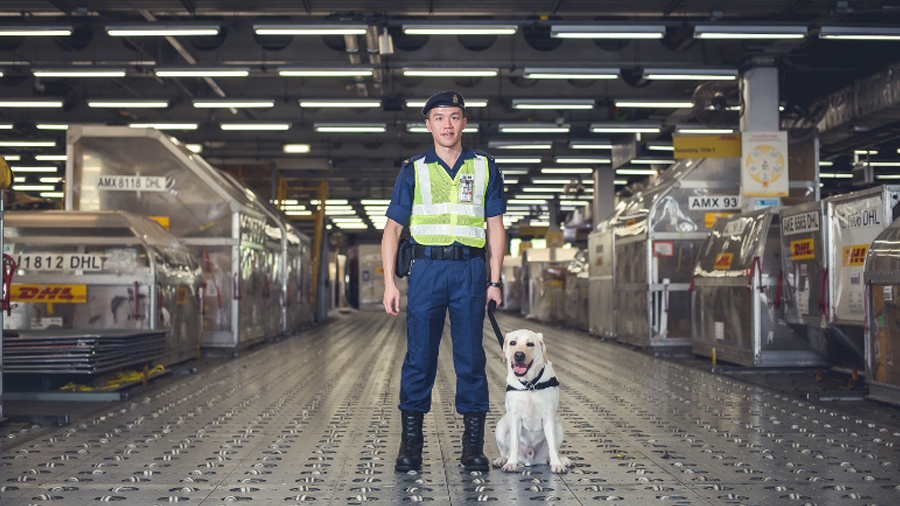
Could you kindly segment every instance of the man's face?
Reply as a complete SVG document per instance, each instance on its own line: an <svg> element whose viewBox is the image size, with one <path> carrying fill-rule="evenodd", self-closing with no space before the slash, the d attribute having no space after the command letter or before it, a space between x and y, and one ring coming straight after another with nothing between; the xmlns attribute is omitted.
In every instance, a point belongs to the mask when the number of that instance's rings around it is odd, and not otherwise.
<svg viewBox="0 0 900 506"><path fill-rule="evenodd" d="M428 131L432 133L435 144L448 148L455 147L461 143L462 130L465 128L467 121L461 108L457 107L435 107L430 111L425 121Z"/></svg>

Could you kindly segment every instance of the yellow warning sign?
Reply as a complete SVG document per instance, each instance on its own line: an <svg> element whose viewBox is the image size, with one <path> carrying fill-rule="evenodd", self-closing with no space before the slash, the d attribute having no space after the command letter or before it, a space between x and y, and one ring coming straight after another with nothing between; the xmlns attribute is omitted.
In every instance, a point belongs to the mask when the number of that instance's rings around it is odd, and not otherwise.
<svg viewBox="0 0 900 506"><path fill-rule="evenodd" d="M729 157L740 158L742 154L741 135L673 135L674 159L714 158Z"/></svg>
<svg viewBox="0 0 900 506"><path fill-rule="evenodd" d="M863 266L869 245L855 245L851 246L843 247L842 253L843 263L842 261L843 266Z"/></svg>
<svg viewBox="0 0 900 506"><path fill-rule="evenodd" d="M712 228L715 224L718 219L731 216L736 213L705 213L704 224L706 228Z"/></svg>
<svg viewBox="0 0 900 506"><path fill-rule="evenodd" d="M815 258L814 246L813 239L808 238L806 239L798 240L790 242L791 258L793 260L799 260Z"/></svg>
<svg viewBox="0 0 900 506"><path fill-rule="evenodd" d="M733 253L721 253L716 255L716 260L714 265L714 269L719 270L727 270L731 268L733 257Z"/></svg>
<svg viewBox="0 0 900 506"><path fill-rule="evenodd" d="M70 303L81 304L86 303L86 285L27 285L13 284L10 288L11 301L27 303Z"/></svg>

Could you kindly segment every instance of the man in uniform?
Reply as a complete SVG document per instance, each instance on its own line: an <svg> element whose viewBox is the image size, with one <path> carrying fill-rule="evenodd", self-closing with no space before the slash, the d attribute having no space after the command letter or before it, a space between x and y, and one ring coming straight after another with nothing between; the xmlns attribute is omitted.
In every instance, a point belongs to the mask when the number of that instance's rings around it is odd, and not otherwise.
<svg viewBox="0 0 900 506"><path fill-rule="evenodd" d="M401 373L400 409L402 414L402 437L395 469L403 472L421 469L424 438L422 428L424 415L431 409L431 395L437 368L438 351L446 315L449 308L454 367L457 379L455 406L464 419L461 462L467 471L489 471L489 461L483 452L485 417L489 407L484 348L482 344L485 309L491 299L499 305L502 299L500 277L506 240L502 217L506 207L502 175L489 155L462 146L461 134L466 125L464 98L457 92L447 91L431 96L422 110L427 128L433 137L434 148L403 163L393 191L382 242L382 252L385 281L384 306L388 314L399 315L400 293L394 280L395 260L402 228L408 224L414 245L414 261L409 276L407 319L407 350Z"/></svg>

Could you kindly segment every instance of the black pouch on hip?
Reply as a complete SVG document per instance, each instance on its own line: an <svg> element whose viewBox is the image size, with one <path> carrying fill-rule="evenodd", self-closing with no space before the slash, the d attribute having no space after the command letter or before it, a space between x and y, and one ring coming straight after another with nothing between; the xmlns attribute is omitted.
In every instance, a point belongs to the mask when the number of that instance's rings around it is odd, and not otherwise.
<svg viewBox="0 0 900 506"><path fill-rule="evenodd" d="M395 264L395 275L400 278L406 277L409 273L414 259L415 245L410 242L408 238L403 238L399 241Z"/></svg>

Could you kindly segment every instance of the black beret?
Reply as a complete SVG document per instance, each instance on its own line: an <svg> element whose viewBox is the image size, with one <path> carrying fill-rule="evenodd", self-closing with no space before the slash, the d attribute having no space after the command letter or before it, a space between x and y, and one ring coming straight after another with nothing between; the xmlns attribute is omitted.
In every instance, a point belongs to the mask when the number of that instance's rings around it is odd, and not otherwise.
<svg viewBox="0 0 900 506"><path fill-rule="evenodd" d="M462 95L455 91L450 91L445 91L435 94L428 99L422 110L422 115L427 116L430 110L436 107L458 107L465 111L465 103Z"/></svg>

